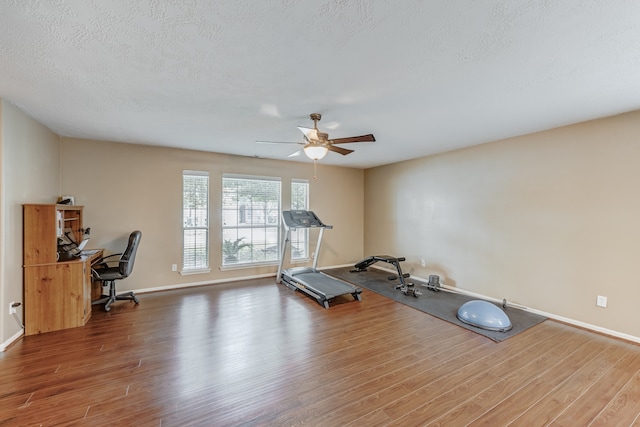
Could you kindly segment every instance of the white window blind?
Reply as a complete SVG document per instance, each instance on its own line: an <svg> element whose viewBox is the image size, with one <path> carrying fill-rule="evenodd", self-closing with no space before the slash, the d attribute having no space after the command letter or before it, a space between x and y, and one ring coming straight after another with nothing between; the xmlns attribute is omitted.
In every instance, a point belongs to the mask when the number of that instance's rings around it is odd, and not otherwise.
<svg viewBox="0 0 640 427"><path fill-rule="evenodd" d="M209 177L207 172L193 171L183 171L183 271L208 269L209 265Z"/></svg>
<svg viewBox="0 0 640 427"><path fill-rule="evenodd" d="M309 229L305 228L299 228L295 230L292 230L290 235L291 251L291 260L303 260L309 258ZM308 210L309 202L309 184L308 180L303 180L293 179L291 185L291 210Z"/></svg>
<svg viewBox="0 0 640 427"><path fill-rule="evenodd" d="M255 264L276 262L279 258L279 232L281 183L279 178L245 177L224 174L223 179L222 204L222 265Z"/></svg>

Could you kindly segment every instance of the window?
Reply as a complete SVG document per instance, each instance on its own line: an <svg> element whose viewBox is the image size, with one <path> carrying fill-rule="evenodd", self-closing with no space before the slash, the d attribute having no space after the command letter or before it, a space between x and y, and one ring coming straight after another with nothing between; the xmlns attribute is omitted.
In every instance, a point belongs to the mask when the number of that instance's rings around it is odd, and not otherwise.
<svg viewBox="0 0 640 427"><path fill-rule="evenodd" d="M183 259L182 270L187 271L208 270L209 266L209 230L208 226L209 220L209 177L207 172L191 171L183 171Z"/></svg>
<svg viewBox="0 0 640 427"><path fill-rule="evenodd" d="M291 260L304 260L309 258L309 228L299 228L290 232L291 254ZM291 189L291 210L308 210L309 200L309 184L307 180L292 180Z"/></svg>
<svg viewBox="0 0 640 427"><path fill-rule="evenodd" d="M223 266L242 264L255 264L276 262L279 258L279 236L281 183L279 178L246 177L230 175L223 175L222 205L222 244Z"/></svg>

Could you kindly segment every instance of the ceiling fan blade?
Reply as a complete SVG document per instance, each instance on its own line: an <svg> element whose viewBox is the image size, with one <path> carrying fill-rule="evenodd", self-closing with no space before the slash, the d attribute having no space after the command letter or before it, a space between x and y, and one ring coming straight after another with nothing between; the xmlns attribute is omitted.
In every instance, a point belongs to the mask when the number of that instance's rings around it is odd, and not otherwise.
<svg viewBox="0 0 640 427"><path fill-rule="evenodd" d="M372 134L365 134L367 135L356 136L352 137L340 138L330 140L329 142L333 144L338 144L358 142L372 142L376 141L374 135Z"/></svg>
<svg viewBox="0 0 640 427"><path fill-rule="evenodd" d="M344 155L346 155L351 153L355 150L351 150L343 148L330 145L327 147L329 151L331 151Z"/></svg>
<svg viewBox="0 0 640 427"><path fill-rule="evenodd" d="M303 149L301 149L287 156L288 157L295 157L299 156L303 153Z"/></svg>
<svg viewBox="0 0 640 427"><path fill-rule="evenodd" d="M304 143L300 142L292 142L274 141L256 141L256 143L265 144L291 144L304 145Z"/></svg>
<svg viewBox="0 0 640 427"><path fill-rule="evenodd" d="M298 128L305 136L308 140L318 140L317 129L313 128L309 128L303 127L298 126Z"/></svg>

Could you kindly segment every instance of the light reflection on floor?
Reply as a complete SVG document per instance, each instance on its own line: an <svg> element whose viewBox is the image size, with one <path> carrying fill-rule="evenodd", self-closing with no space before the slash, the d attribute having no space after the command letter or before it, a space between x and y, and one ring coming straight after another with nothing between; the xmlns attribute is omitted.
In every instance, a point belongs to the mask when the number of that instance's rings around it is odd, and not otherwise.
<svg viewBox="0 0 640 427"><path fill-rule="evenodd" d="M294 373L298 361L303 362L313 350L313 340L312 325L307 314L309 309L324 310L319 306L314 306L295 298L278 299L273 297L273 293L293 291L275 285L252 287L250 292L242 287L231 287L218 292L207 292L204 287L202 292L184 298L178 310L177 319L180 337L176 345L177 358L176 387L177 397L186 399L198 393L198 388L217 383L224 387L239 386L249 377L254 379L258 376L270 376L274 372L282 372L284 367ZM273 378L273 381L286 381L286 378ZM273 301L269 305L264 301ZM217 342L215 347L210 342Z"/></svg>

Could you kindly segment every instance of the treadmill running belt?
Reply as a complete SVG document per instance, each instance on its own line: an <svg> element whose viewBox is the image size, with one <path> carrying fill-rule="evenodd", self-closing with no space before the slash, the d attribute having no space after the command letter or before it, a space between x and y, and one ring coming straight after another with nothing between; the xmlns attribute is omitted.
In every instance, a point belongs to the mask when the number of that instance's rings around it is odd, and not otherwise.
<svg viewBox="0 0 640 427"><path fill-rule="evenodd" d="M330 299L336 296L353 293L357 291L357 288L343 281L339 280L318 272L311 272L307 273L303 273L294 275L293 278L300 283L311 290L320 293L328 299Z"/></svg>

